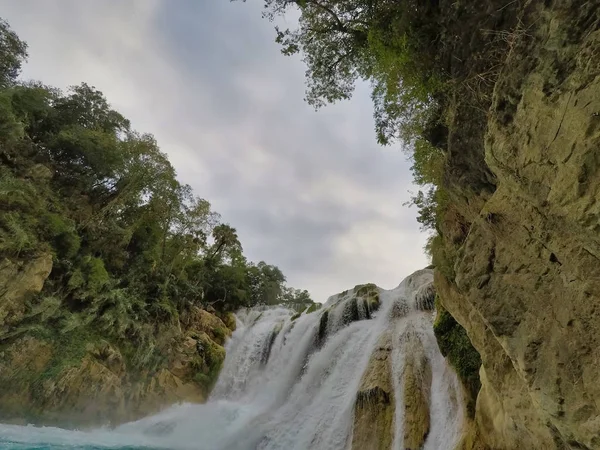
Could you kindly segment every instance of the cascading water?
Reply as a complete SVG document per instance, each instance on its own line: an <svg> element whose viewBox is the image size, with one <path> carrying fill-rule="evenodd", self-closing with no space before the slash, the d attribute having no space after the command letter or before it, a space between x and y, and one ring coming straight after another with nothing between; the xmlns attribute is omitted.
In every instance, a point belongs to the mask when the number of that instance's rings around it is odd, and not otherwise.
<svg viewBox="0 0 600 450"><path fill-rule="evenodd" d="M402 374L406 367L408 352L418 347L431 368L429 411L431 425L423 447L427 450L452 449L458 441L462 425L462 409L459 383L440 353L432 329L432 279L432 270L421 270L406 279L394 290L379 290L379 310L374 312L367 301L361 301L353 291L331 297L321 309L291 321L293 311L282 308L259 308L240 311L237 316L238 328L228 343L225 364L210 400L204 405L185 404L172 407L156 415L109 430L102 429L86 432L70 431L53 428L0 425L0 448L22 449L61 448L154 448L220 450L345 450L352 446L355 405L362 377L380 338L387 332L392 339L391 376L394 381L395 405L393 449L404 449L402 437L405 431Z"/></svg>

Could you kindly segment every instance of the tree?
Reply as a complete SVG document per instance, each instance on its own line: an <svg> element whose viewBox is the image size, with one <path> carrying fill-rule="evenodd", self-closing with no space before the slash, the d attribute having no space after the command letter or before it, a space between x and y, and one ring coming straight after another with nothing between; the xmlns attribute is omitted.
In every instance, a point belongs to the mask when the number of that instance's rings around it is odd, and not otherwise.
<svg viewBox="0 0 600 450"><path fill-rule="evenodd" d="M214 227L212 234L214 242L208 251L207 258L209 260L213 263L222 261L224 259L230 262L240 256L242 252L242 247L239 241L236 230L227 224L221 224Z"/></svg>
<svg viewBox="0 0 600 450"><path fill-rule="evenodd" d="M297 8L301 12L297 29L282 29L276 27L276 40L282 47L282 53L286 55L301 53L307 66L306 77L307 86L306 101L317 109L326 104L351 98L357 80L362 79L370 82L373 88L372 94L375 110L376 133L380 143L387 144L400 137L411 142L425 118L433 100L432 96L439 84L436 74L432 71L433 54L432 49L437 39L438 31L434 17L439 12L436 0L265 0L264 16L271 20L283 15L291 8Z"/></svg>
<svg viewBox="0 0 600 450"><path fill-rule="evenodd" d="M14 31L13 32L7 22L0 18L0 86L3 87L14 82L20 71L22 63L27 59L27 46L25 42L21 41Z"/></svg>
<svg viewBox="0 0 600 450"><path fill-rule="evenodd" d="M282 295L284 288L284 284L286 280L285 276L277 266L267 264L262 260L257 264L250 264L247 269L247 274L249 282L249 287L251 302L253 304L274 305L282 302Z"/></svg>
<svg viewBox="0 0 600 450"><path fill-rule="evenodd" d="M183 336L196 307L212 306L219 312L233 311L259 302L273 304L281 301L285 278L278 268L262 262L257 265L248 264L235 228L222 222L207 200L195 194L190 186L180 183L175 170L152 135L138 133L131 129L129 121L113 109L100 91L86 84L76 86L65 92L37 83L19 81L17 76L26 48L5 22L0 22L0 260L17 268L43 257L53 262L41 292L23 304L23 314L8 315L0 332L0 342L8 344L34 331L49 341L54 339L63 352L56 355L56 367L74 363L85 355L90 341L99 338L118 348L131 374L142 377L156 373L175 338ZM217 327L212 334L224 337L225 332ZM220 362L210 368L216 377Z"/></svg>
<svg viewBox="0 0 600 450"><path fill-rule="evenodd" d="M314 303L310 296L309 292L306 290L295 289L290 287L284 287L281 296L281 302L290 304L295 305L305 305Z"/></svg>

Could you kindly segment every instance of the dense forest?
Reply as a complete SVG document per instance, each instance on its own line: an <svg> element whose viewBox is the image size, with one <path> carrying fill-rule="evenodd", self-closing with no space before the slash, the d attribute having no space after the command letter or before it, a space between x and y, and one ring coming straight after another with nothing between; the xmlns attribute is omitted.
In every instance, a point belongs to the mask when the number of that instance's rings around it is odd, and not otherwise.
<svg viewBox="0 0 600 450"><path fill-rule="evenodd" d="M27 56L27 48L5 21L0 23L0 291L3 298L0 308L0 346L4 348L24 336L36 336L52 342L62 342L64 352L89 338L100 337L120 347L130 366L151 370L163 361L167 339L161 337L168 328L189 322L189 312L198 307L214 313L235 328L229 313L241 307L285 303L300 311L313 303L308 292L286 287L285 277L278 267L263 262L253 263L246 259L235 228L221 220L208 201L195 195L191 188L177 180L176 172L152 135L135 132L126 118L113 109L100 91L84 83L65 92L38 82L18 79L20 69ZM14 292L25 289L27 268L48 273L41 292L22 296ZM213 330L215 335L224 335L225 331Z"/></svg>

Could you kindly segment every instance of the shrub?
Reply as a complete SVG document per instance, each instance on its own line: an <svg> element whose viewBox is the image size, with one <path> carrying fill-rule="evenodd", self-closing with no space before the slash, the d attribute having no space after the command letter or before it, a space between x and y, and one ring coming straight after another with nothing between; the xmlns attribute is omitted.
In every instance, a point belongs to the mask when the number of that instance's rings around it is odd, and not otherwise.
<svg viewBox="0 0 600 450"><path fill-rule="evenodd" d="M314 303L306 310L306 314L309 314L320 309L322 305L319 303Z"/></svg>
<svg viewBox="0 0 600 450"><path fill-rule="evenodd" d="M38 241L35 234L27 221L24 221L20 215L11 212L2 214L0 221L0 251L11 254L18 255L23 252L34 250Z"/></svg>
<svg viewBox="0 0 600 450"><path fill-rule="evenodd" d="M59 257L69 259L74 257L79 251L81 244L81 240L75 229L74 223L62 215L54 213L48 213L43 216L41 223L44 234L50 239Z"/></svg>
<svg viewBox="0 0 600 450"><path fill-rule="evenodd" d="M110 280L109 275L105 268L102 260L95 257L87 257L83 267L86 278L86 285L88 290L92 292L99 292Z"/></svg>
<svg viewBox="0 0 600 450"><path fill-rule="evenodd" d="M212 331L213 334L217 343L224 343L228 335L224 328L220 327L215 327Z"/></svg>

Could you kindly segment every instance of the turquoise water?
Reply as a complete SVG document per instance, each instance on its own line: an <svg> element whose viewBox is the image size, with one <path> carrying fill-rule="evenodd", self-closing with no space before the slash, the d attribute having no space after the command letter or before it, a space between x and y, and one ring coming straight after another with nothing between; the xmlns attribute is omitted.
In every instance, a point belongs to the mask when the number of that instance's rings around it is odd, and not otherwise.
<svg viewBox="0 0 600 450"><path fill-rule="evenodd" d="M0 450L59 450L107 450L111 449L128 450L156 449L149 437L141 438L139 436L127 435L106 429L101 429L88 432L62 429L50 427L4 425L0 424Z"/></svg>
<svg viewBox="0 0 600 450"><path fill-rule="evenodd" d="M61 445L61 446L46 444L25 444L13 442L0 442L0 449L7 450L51 450L66 449L89 450L106 450L108 447L83 446L79 446ZM121 450L134 450L147 449L147 447L111 447Z"/></svg>

